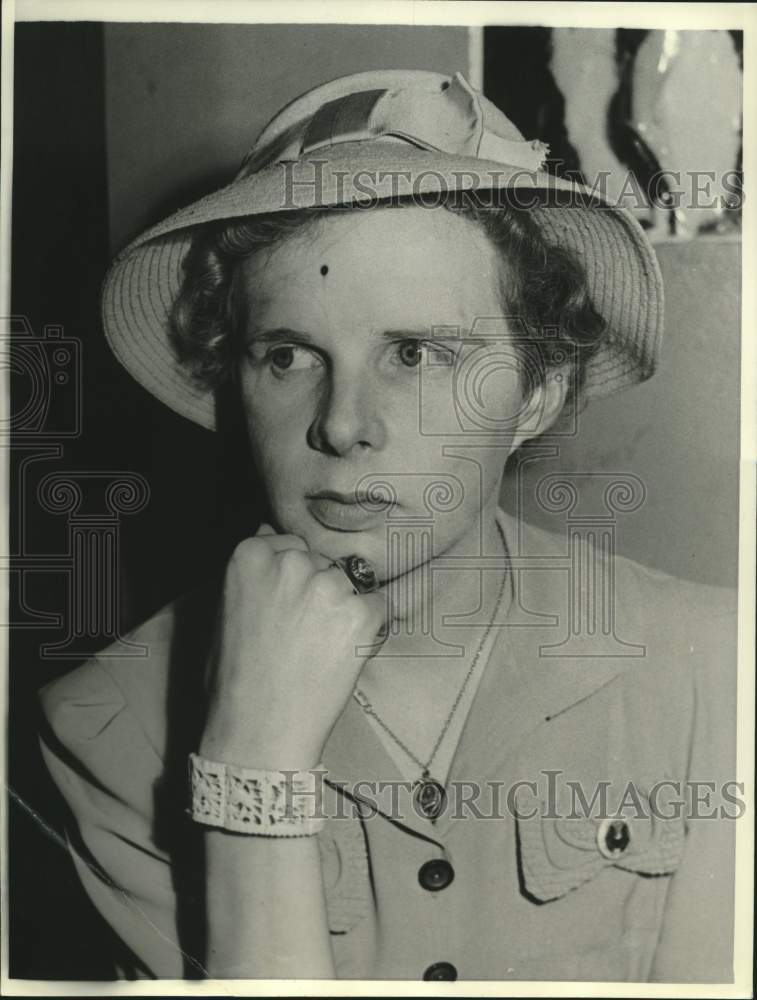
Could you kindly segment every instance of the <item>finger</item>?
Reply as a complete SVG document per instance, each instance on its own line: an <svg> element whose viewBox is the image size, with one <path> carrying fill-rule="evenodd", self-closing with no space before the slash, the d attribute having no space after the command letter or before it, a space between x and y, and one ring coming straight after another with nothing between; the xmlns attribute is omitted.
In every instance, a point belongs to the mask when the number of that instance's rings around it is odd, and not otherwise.
<svg viewBox="0 0 757 1000"><path fill-rule="evenodd" d="M368 611L366 637L372 642L374 635L379 646L386 639L388 632L389 602L386 593L378 592L362 596L356 592L353 582L338 564L330 564L328 568L314 575L314 580L320 577L321 591L337 607L344 606L343 602L359 601L363 612Z"/></svg>
<svg viewBox="0 0 757 1000"><path fill-rule="evenodd" d="M366 657L373 657L381 648L389 635L389 611L387 597L383 594L376 593L365 595L358 595L353 599L362 602L369 607L371 620L370 638L365 647L361 650Z"/></svg>
<svg viewBox="0 0 757 1000"><path fill-rule="evenodd" d="M293 548L308 552L309 548L305 540L298 536L289 534L278 534L270 524L263 522L256 533L256 537L270 538L273 551L278 552ZM310 552L316 570L323 570L332 565L333 560L319 553Z"/></svg>
<svg viewBox="0 0 757 1000"><path fill-rule="evenodd" d="M309 547L302 537L291 534L279 534L270 524L263 522L259 527L255 537L264 537L271 540L269 543L273 551L277 552L293 548L303 551L308 551ZM317 570L323 568L332 562L325 557L318 556L315 561Z"/></svg>
<svg viewBox="0 0 757 1000"><path fill-rule="evenodd" d="M337 593L344 596L355 595L356 591L352 581L347 575L339 564L335 563L325 557L321 556L325 564L320 568L320 572L337 588Z"/></svg>
<svg viewBox="0 0 757 1000"><path fill-rule="evenodd" d="M382 641L386 636L388 627L389 609L389 602L386 594L381 592L357 596L357 599L366 604L371 611L377 624L377 633L380 629L382 633Z"/></svg>
<svg viewBox="0 0 757 1000"><path fill-rule="evenodd" d="M323 571L334 568L334 560L320 553L311 550L311 557L318 571Z"/></svg>
<svg viewBox="0 0 757 1000"><path fill-rule="evenodd" d="M293 549L299 550L305 552L309 552L309 548L304 539L299 536L288 534L275 534L265 536L266 545L274 552L282 552Z"/></svg>

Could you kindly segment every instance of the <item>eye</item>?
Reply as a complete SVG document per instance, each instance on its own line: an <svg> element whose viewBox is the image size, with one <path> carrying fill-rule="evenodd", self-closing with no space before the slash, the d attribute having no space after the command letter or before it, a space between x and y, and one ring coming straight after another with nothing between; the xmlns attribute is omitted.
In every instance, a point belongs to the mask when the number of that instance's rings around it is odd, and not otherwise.
<svg viewBox="0 0 757 1000"><path fill-rule="evenodd" d="M452 367L455 362L455 353L437 343L412 339L401 341L398 347L398 356L402 364L409 368L419 366L422 360L429 365L437 367Z"/></svg>
<svg viewBox="0 0 757 1000"><path fill-rule="evenodd" d="M267 352L266 359L269 363L274 374L281 375L287 372L321 368L322 361L314 352L296 345L278 345Z"/></svg>
<svg viewBox="0 0 757 1000"><path fill-rule="evenodd" d="M408 340L400 343L398 350L398 354L402 364L408 367L416 367L420 362L422 358L422 346L420 341Z"/></svg>

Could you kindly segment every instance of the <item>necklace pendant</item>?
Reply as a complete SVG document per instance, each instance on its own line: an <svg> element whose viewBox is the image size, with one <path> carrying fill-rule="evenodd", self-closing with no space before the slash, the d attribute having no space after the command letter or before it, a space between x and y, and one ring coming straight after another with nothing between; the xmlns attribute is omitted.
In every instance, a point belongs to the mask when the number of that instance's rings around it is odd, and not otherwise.
<svg viewBox="0 0 757 1000"><path fill-rule="evenodd" d="M420 814L433 822L441 815L445 808L447 796L444 787L437 781L431 778L427 769L414 785L414 801Z"/></svg>

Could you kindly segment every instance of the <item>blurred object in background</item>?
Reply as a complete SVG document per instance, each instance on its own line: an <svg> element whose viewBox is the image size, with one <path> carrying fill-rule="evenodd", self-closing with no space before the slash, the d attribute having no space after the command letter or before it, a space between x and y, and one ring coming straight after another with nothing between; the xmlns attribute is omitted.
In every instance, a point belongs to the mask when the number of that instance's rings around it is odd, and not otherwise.
<svg viewBox="0 0 757 1000"><path fill-rule="evenodd" d="M624 192L624 180L627 170L612 147L603 109L608 109L618 88L615 32L608 29L557 28L552 30L552 52L549 66L556 84L564 97L564 120L567 133L580 161L582 178L587 185L602 190L608 199L618 201ZM644 202L643 214L648 212L648 202L640 188L640 199Z"/></svg>
<svg viewBox="0 0 757 1000"><path fill-rule="evenodd" d="M673 236L690 237L703 227L715 227L723 218L732 180L728 176L735 170L741 141L742 81L738 55L727 31L650 31L636 54L632 84L632 124L654 154L663 171L674 174L671 209L674 217Z"/></svg>
<svg viewBox="0 0 757 1000"><path fill-rule="evenodd" d="M579 155L571 143L566 130L565 97L550 69L550 61L554 29L538 27L493 27L484 29L484 94L506 114L527 139L540 138L550 146L550 156L546 163L548 171L559 176L577 175L580 169ZM596 109L590 114L596 128Z"/></svg>
<svg viewBox="0 0 757 1000"><path fill-rule="evenodd" d="M740 232L742 79L741 56L743 40L740 32L713 31L492 27L485 30L485 93L512 119L528 139L539 137L550 145L549 169L558 176L571 177L631 209L654 241L689 238L700 233L732 234Z"/></svg>
<svg viewBox="0 0 757 1000"><path fill-rule="evenodd" d="M485 30L484 90L529 139L538 137L550 144L549 170L560 176L574 178L630 208L653 239L666 286L666 327L659 373L646 384L611 399L597 400L580 415L580 434L538 440L526 446L508 470L501 498L504 507L543 527L564 534L566 514L549 512L539 501L539 486L556 474L588 475L581 490L588 505L601 494L606 475L634 476L644 484L645 498L638 510L618 518L617 552L677 577L724 586L735 586L738 548L738 507L739 349L741 333L741 264L740 209L741 185L742 33L735 31L692 32L607 29L492 27ZM697 188L719 204L714 209L693 207Z"/></svg>

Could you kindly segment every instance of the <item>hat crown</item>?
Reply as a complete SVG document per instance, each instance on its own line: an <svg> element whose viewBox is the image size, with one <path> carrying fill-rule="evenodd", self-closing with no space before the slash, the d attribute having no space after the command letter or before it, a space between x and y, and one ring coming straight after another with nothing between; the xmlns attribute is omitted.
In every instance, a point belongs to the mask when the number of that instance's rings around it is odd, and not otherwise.
<svg viewBox="0 0 757 1000"><path fill-rule="evenodd" d="M263 130L243 163L239 176L247 176L273 163L290 161L345 142L377 141L399 142L442 153L493 160L529 170L540 169L547 149L542 142L526 142L520 132L502 112L473 88L459 72L452 77L430 72L390 70L360 73L337 79L308 92L286 106Z"/></svg>

